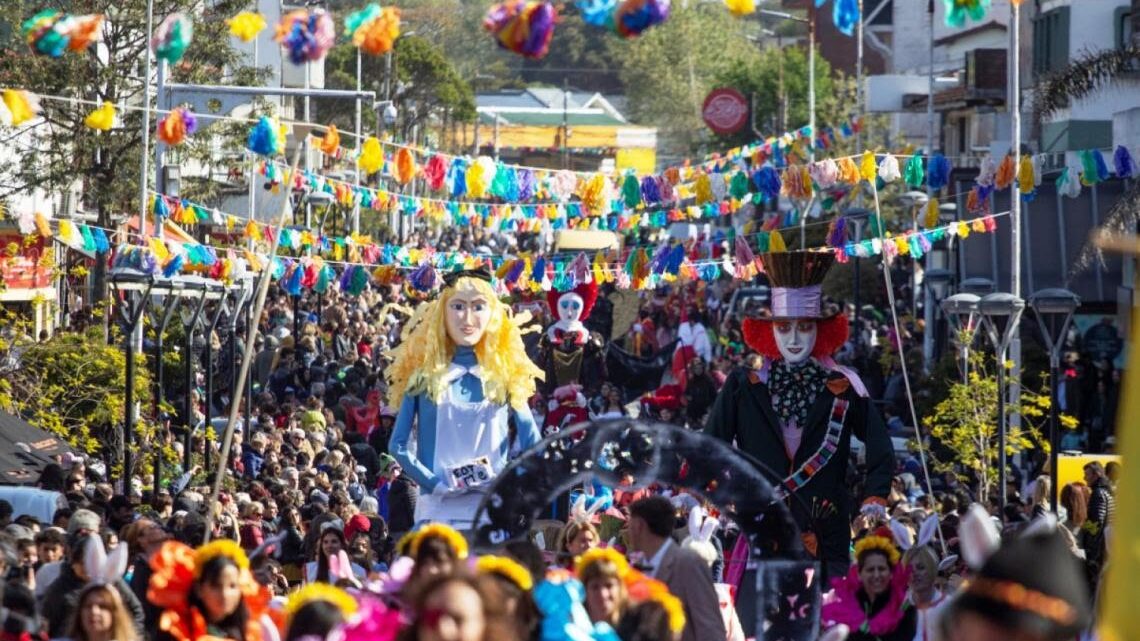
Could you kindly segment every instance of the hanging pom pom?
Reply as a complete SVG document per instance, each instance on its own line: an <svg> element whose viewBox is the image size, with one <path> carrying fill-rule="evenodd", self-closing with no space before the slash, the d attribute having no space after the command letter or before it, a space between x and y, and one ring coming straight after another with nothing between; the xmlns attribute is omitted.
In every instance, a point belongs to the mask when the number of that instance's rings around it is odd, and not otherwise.
<svg viewBox="0 0 1140 641"><path fill-rule="evenodd" d="M12 89L6 89L3 93L3 101L9 114L11 127L18 126L36 117L40 113L39 98L27 91Z"/></svg>
<svg viewBox="0 0 1140 641"><path fill-rule="evenodd" d="M604 174L595 174L588 180L584 182L581 191L579 195L587 211L594 216L601 215L609 204L610 194L610 183Z"/></svg>
<svg viewBox="0 0 1140 641"><path fill-rule="evenodd" d="M1102 153L1098 148L1091 151L1093 158L1098 181L1104 181L1108 179L1110 175L1105 159Z"/></svg>
<svg viewBox="0 0 1140 641"><path fill-rule="evenodd" d="M943 189L949 182L949 178L952 167L948 159L940 153L933 156L929 161L927 174L927 184L933 190L937 191Z"/></svg>
<svg viewBox="0 0 1140 641"><path fill-rule="evenodd" d="M780 232L777 230L769 233L769 241L768 252L773 253L780 253L786 251L786 245Z"/></svg>
<svg viewBox="0 0 1140 641"><path fill-rule="evenodd" d="M528 58L542 58L547 54L558 17L556 8L552 3L543 1L510 0L490 6L483 23L483 28L494 36L499 47Z"/></svg>
<svg viewBox="0 0 1140 641"><path fill-rule="evenodd" d="M648 29L656 25L664 23L668 19L670 12L670 0L624 0L615 9L612 21L615 31L623 37L630 38L638 36Z"/></svg>
<svg viewBox="0 0 1140 641"><path fill-rule="evenodd" d="M838 174L837 179L837 184L848 185L856 185L860 179L859 169L852 158L845 157L840 159L837 163Z"/></svg>
<svg viewBox="0 0 1140 641"><path fill-rule="evenodd" d="M916 154L911 156L906 164L904 174L904 180L907 185L912 188L916 188L922 186L925 181L925 175L922 157Z"/></svg>
<svg viewBox="0 0 1140 641"><path fill-rule="evenodd" d="M736 200L743 200L750 192L749 176L742 170L734 173L730 181L728 191L730 196Z"/></svg>
<svg viewBox="0 0 1140 641"><path fill-rule="evenodd" d="M116 113L114 106L111 102L105 101L102 106L94 110L87 115L84 120L85 126L91 129L105 132L111 130L114 124Z"/></svg>
<svg viewBox="0 0 1140 641"><path fill-rule="evenodd" d="M550 187L557 199L564 202L569 200L576 190L578 180L576 175L572 172L568 170L560 170L554 174L552 182Z"/></svg>
<svg viewBox="0 0 1140 641"><path fill-rule="evenodd" d="M464 196L467 192L466 181L466 177L468 166L465 160L456 157L451 163L448 172L446 180L449 186L449 191L452 198L458 198Z"/></svg>
<svg viewBox="0 0 1140 641"><path fill-rule="evenodd" d="M197 121L192 112L183 108L175 108L157 123L157 138L166 145L175 146L183 143L187 135L193 134L196 130Z"/></svg>
<svg viewBox="0 0 1140 641"><path fill-rule="evenodd" d="M391 51L400 34L400 10L394 7L380 8L379 4L373 3L365 8L346 17L345 22L345 31L350 37L355 46L372 55L382 55Z"/></svg>
<svg viewBox="0 0 1140 641"><path fill-rule="evenodd" d="M756 258L751 248L743 235L738 235L735 240L734 246L735 262L735 274L738 279L745 280L750 280L756 276L759 270L756 264Z"/></svg>
<svg viewBox="0 0 1140 641"><path fill-rule="evenodd" d="M172 64L179 62L182 58L191 41L193 34L193 23L184 13L175 13L166 17L157 28L151 41L151 48L158 58Z"/></svg>
<svg viewBox="0 0 1140 641"><path fill-rule="evenodd" d="M828 232L827 243L830 247L839 248L843 247L846 243L846 218L840 216L833 219Z"/></svg>
<svg viewBox="0 0 1140 641"><path fill-rule="evenodd" d="M840 32L849 37L854 35L856 26L860 19L860 13L858 0L833 0L833 23Z"/></svg>
<svg viewBox="0 0 1140 641"><path fill-rule="evenodd" d="M654 205L661 202L661 197L659 188L657 182L653 176L644 176L641 181L639 189L641 200L648 205Z"/></svg>
<svg viewBox="0 0 1140 641"><path fill-rule="evenodd" d="M976 179L976 183L984 187L992 187L995 183L997 172L997 166L992 156L987 154L983 159L979 168L979 174Z"/></svg>
<svg viewBox="0 0 1140 641"><path fill-rule="evenodd" d="M756 9L756 5L755 0L724 0L726 7L730 13L736 17L742 17L754 13Z"/></svg>
<svg viewBox="0 0 1140 641"><path fill-rule="evenodd" d="M622 196L625 207L629 209L634 209L641 204L641 193L640 184L635 174L631 171L624 179L622 187Z"/></svg>
<svg viewBox="0 0 1140 641"><path fill-rule="evenodd" d="M536 183L535 173L529 169L521 168L516 169L516 178L518 193L518 200L521 202L526 202L531 200L535 197Z"/></svg>
<svg viewBox="0 0 1140 641"><path fill-rule="evenodd" d="M878 171L878 177L885 183L889 184L900 178L900 173L897 159L892 154L888 153L880 164Z"/></svg>
<svg viewBox="0 0 1140 641"><path fill-rule="evenodd" d="M440 155L436 154L429 159L424 168L423 174L427 181L428 187L433 191L439 191L443 189L447 170L445 159Z"/></svg>
<svg viewBox="0 0 1140 641"><path fill-rule="evenodd" d="M618 0L576 0L576 4L580 11L584 22L593 26L604 28L611 30L616 30L613 20L615 11L617 7Z"/></svg>
<svg viewBox="0 0 1140 641"><path fill-rule="evenodd" d="M946 11L945 20L947 26L956 29L964 27L968 19L975 21L980 21L984 19L987 10L991 4L991 0L945 0L945 7ZM1014 0L1015 4L1021 0Z"/></svg>
<svg viewBox="0 0 1140 641"><path fill-rule="evenodd" d="M1133 177L1135 168L1133 160L1128 149L1124 145L1120 145L1115 149L1114 162L1115 172L1118 178L1124 179Z"/></svg>
<svg viewBox="0 0 1140 641"><path fill-rule="evenodd" d="M697 177L694 186L694 195L698 206L708 203L713 201L713 196L711 188L711 183L708 174L702 172Z"/></svg>
<svg viewBox="0 0 1140 641"><path fill-rule="evenodd" d="M778 171L771 164L766 164L759 170L753 173L752 181L766 201L775 201L778 197L782 189L782 181Z"/></svg>
<svg viewBox="0 0 1140 641"><path fill-rule="evenodd" d="M163 268L162 273L164 278L171 278L180 272L184 264L184 257L180 254L174 254L166 263Z"/></svg>
<svg viewBox="0 0 1140 641"><path fill-rule="evenodd" d="M873 153L868 150L862 155L860 166L860 175L862 179L870 183L874 182L878 174L878 167Z"/></svg>
<svg viewBox="0 0 1140 641"><path fill-rule="evenodd" d="M93 237L95 244L95 250L97 253L104 254L109 251L109 241L104 230L100 228L94 228Z"/></svg>
<svg viewBox="0 0 1140 641"><path fill-rule="evenodd" d="M254 12L244 11L227 20L226 23L232 36L246 43L253 41L261 31L265 29L267 25L265 19L258 13Z"/></svg>
<svg viewBox="0 0 1140 641"><path fill-rule="evenodd" d="M485 197L489 186L494 177L487 176L487 165L476 160L467 168L466 175L466 192L470 197L477 198L481 198Z"/></svg>
<svg viewBox="0 0 1140 641"><path fill-rule="evenodd" d="M994 184L998 190L1003 190L1009 188L1013 181L1015 176L1016 168L1014 165L1014 160L1012 155L1006 155L1003 159L994 178Z"/></svg>
<svg viewBox="0 0 1140 641"><path fill-rule="evenodd" d="M100 15L72 16L53 10L43 10L22 23L22 31L30 47L35 53L56 58L61 57L65 51L77 52L86 49L93 43L101 40L101 30L104 17Z"/></svg>
<svg viewBox="0 0 1140 641"><path fill-rule="evenodd" d="M940 209L940 205L937 198L930 198L926 206L923 224L928 229L937 226L939 218Z"/></svg>
<svg viewBox="0 0 1140 641"><path fill-rule="evenodd" d="M321 139L318 146L321 152L329 156L335 156L340 146L340 138L339 133L335 125L329 125L324 135Z"/></svg>
<svg viewBox="0 0 1140 641"><path fill-rule="evenodd" d="M322 9L306 10L301 9L290 12L283 17L277 27L275 40L287 50L290 61L296 65L319 61L324 58L327 52L335 43L336 34L335 25L330 14Z"/></svg>
<svg viewBox="0 0 1140 641"><path fill-rule="evenodd" d="M1036 184L1032 159L1030 156L1026 155L1021 157L1020 167L1018 173L1018 180L1019 190L1023 197L1034 192Z"/></svg>
<svg viewBox="0 0 1140 641"><path fill-rule="evenodd" d="M42 212L36 212L34 216L34 221L39 235L46 239L50 239L53 235L48 220Z"/></svg>
<svg viewBox="0 0 1140 641"><path fill-rule="evenodd" d="M812 180L819 188L824 190L829 189L835 185L839 178L839 168L835 160L829 158L825 160L812 163L809 167L809 172Z"/></svg>
<svg viewBox="0 0 1140 641"><path fill-rule="evenodd" d="M396 158L396 165L395 178L401 185L409 183L415 177L416 167L415 159L411 151L405 147L401 147L397 153Z"/></svg>
<svg viewBox="0 0 1140 641"><path fill-rule="evenodd" d="M358 162L359 167L367 174L373 174L379 172L384 163L383 154L380 142L376 137L370 137L363 142Z"/></svg>
<svg viewBox="0 0 1140 641"><path fill-rule="evenodd" d="M247 148L254 153L263 156L274 156L282 152L278 132L279 128L274 120L267 116L262 116L250 132L247 139Z"/></svg>

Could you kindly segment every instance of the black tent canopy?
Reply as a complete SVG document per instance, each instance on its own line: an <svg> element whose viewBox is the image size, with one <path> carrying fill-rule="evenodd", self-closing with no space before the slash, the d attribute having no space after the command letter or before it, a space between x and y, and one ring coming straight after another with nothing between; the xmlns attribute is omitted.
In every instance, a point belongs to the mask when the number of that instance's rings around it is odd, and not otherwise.
<svg viewBox="0 0 1140 641"><path fill-rule="evenodd" d="M75 451L58 437L44 430L30 424L18 416L0 410L0 484L11 485L23 485L35 483L44 467L55 461L54 457Z"/></svg>

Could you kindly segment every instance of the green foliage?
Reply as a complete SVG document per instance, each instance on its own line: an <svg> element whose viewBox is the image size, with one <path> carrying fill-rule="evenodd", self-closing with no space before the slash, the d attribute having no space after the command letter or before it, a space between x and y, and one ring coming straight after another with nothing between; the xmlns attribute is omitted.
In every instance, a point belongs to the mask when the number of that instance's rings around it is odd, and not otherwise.
<svg viewBox="0 0 1140 641"><path fill-rule="evenodd" d="M0 408L19 415L38 427L58 435L80 450L115 461L119 460L119 432L116 426L121 425L125 415L126 359L120 336L108 346L101 326L95 326L84 332L59 333L46 342L37 342L32 338L29 322L10 313L4 313L5 336L0 342L0 361L7 365L0 384ZM145 357L139 353L136 357L135 399L145 405L150 393L150 379L145 368ZM136 422L136 442L145 443L153 436L153 427L141 420Z"/></svg>
<svg viewBox="0 0 1140 641"><path fill-rule="evenodd" d="M970 353L968 383L957 381L950 383L944 396L923 420L924 431L936 445L929 450L936 471L954 473L964 482L976 477L981 483L979 498L983 504L995 488L999 458L998 439L999 433L997 365L990 356L979 350ZM1049 441L1042 436L1042 427L1048 423L1051 400L1046 378L1041 377L1032 388L1023 381L1020 406L1007 406L1008 416L1020 415L1020 426L1010 419L1006 435L1006 455L1011 458L1016 453L1040 448L1048 453ZM1006 362L1006 384L1012 384L1019 374L1012 371L1012 363ZM1073 417L1061 416L1062 426L1071 429L1077 424Z"/></svg>

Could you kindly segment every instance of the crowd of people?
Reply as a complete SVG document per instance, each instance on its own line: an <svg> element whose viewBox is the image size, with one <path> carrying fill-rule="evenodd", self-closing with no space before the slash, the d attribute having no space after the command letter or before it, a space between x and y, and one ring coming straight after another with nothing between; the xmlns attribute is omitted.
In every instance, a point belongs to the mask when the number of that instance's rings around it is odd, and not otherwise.
<svg viewBox="0 0 1140 641"><path fill-rule="evenodd" d="M477 557L459 534L443 525L417 527L415 514L422 490L389 448L400 408L391 402L388 373L405 324L424 295L398 282L374 284L359 295L305 292L298 298L274 287L259 321L252 368L253 395L231 394L237 364L225 360L229 340L241 354L243 332L213 334L215 361L198 365L215 368L213 398L196 389L177 423L197 425L188 434L171 427L156 443L173 447L182 464L159 479L139 473L121 493L80 456L45 468L38 486L62 493L68 504L45 522L0 508L0 562L8 577L2 601L5 634L97 641L171 638L187 641L206 635L248 641L326 637L332 630L384 639L606 639L627 641L745 639L758 633L753 611L736 604L748 555L736 525L713 505L663 484L642 488L597 488L604 499L552 510L545 530ZM993 593L971 594L963 585L1019 584L1073 608L1065 623L1049 619L1022 639L1072 638L1090 623L1085 594L1098 595L1113 510L1113 470L1087 466L1085 482L1065 485L1057 514L1050 513L1049 476L1039 477L1004 516L976 506L979 488L950 473L926 483L917 457L900 451L884 515L851 514L851 571L826 587L823 628L853 639L983 639L1021 628L991 611L1026 609ZM732 306L741 283L725 278L712 282L679 283L642 294L628 328L614 332L616 296L604 286L587 327L641 362L660 361L658 384L606 376L582 382L582 401L591 420L637 415L702 431L729 372L758 367L758 356L746 346L741 320L749 301ZM849 309L854 330L835 360L860 370L892 433L906 434L899 370L879 368L881 351L921 343L920 326L901 338L885 320ZM1013 557L1043 553L1081 578L1078 592L1050 577L1025 576ZM1006 543L983 553L970 552L969 523L998 530ZM221 463L220 437L232 403L241 405L230 458ZM521 300L519 309L534 309L536 330L557 320L552 310ZM458 248L499 247L497 238L443 238ZM209 485L219 465L228 473L219 502L211 503ZM529 403L538 424L558 405L538 396ZM539 360L541 330L526 335L528 352ZM950 624L938 612L952 608L959 614ZM851 479L862 463L851 457Z"/></svg>

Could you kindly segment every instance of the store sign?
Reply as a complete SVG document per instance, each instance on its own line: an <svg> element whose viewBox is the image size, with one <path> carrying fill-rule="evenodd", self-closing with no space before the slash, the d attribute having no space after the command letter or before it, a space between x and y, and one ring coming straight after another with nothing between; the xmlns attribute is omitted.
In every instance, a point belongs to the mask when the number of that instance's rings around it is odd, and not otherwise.
<svg viewBox="0 0 1140 641"><path fill-rule="evenodd" d="M741 130L748 121L749 109L748 100L738 91L731 88L719 88L713 90L705 99L702 109L702 117L707 126L716 133L724 135L735 133Z"/></svg>

